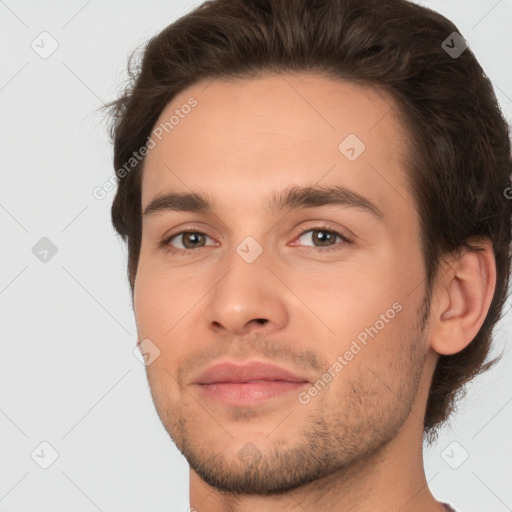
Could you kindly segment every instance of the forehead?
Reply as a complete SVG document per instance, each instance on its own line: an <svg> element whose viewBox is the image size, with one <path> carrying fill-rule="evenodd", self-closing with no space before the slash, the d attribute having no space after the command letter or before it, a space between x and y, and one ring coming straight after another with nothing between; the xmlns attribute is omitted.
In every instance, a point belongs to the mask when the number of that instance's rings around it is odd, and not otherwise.
<svg viewBox="0 0 512 512"><path fill-rule="evenodd" d="M314 74L285 75L279 74L246 79L208 81L195 84L180 93L163 110L154 128L152 138L156 144L150 151L144 164L142 194L142 206L158 194L171 189L183 191L205 191L224 195L220 200L236 201L242 187L254 197L267 194L269 187L276 191L290 185L339 184L357 191L365 191L375 202L392 207L400 196L408 195L407 179L403 163L408 147L407 133L396 116L397 106L391 97L378 88L336 80ZM249 206L251 198L247 197L243 204ZM159 138L154 135L160 127Z"/></svg>

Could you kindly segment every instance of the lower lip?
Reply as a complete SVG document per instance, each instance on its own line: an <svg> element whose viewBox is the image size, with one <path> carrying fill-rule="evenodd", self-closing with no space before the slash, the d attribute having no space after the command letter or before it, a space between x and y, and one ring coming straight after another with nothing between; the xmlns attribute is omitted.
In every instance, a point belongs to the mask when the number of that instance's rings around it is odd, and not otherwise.
<svg viewBox="0 0 512 512"><path fill-rule="evenodd" d="M235 383L227 383L199 384L200 389L209 398L230 405L250 405L257 404L269 399L293 394L309 383L305 382L275 381L253 381L255 382Z"/></svg>

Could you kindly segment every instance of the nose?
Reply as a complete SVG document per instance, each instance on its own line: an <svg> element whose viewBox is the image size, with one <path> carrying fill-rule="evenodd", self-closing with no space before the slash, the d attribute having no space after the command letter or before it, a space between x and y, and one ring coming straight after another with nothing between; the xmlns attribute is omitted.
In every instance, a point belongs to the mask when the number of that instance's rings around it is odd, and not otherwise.
<svg viewBox="0 0 512 512"><path fill-rule="evenodd" d="M229 261L229 267L224 276L215 285L205 309L205 317L208 327L218 334L241 335L256 331L272 332L284 328L288 320L287 297L283 284L275 277L276 269L271 272L267 266L268 260L262 256L252 263L247 263L235 253Z"/></svg>

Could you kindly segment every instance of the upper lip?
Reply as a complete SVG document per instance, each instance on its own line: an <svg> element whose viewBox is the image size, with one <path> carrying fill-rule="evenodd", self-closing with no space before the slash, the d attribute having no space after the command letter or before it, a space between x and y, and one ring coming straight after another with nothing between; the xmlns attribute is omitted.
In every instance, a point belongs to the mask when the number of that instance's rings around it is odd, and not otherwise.
<svg viewBox="0 0 512 512"><path fill-rule="evenodd" d="M241 383L255 381L277 381L300 382L309 382L306 378L276 365L256 361L252 361L242 365L229 362L218 363L209 367L197 377L194 383L198 384L227 383Z"/></svg>

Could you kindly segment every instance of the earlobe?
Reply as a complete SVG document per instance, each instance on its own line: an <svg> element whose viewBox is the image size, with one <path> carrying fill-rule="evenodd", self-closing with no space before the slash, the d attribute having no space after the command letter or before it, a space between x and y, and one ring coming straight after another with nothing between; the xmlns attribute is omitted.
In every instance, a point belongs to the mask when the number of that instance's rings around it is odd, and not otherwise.
<svg viewBox="0 0 512 512"><path fill-rule="evenodd" d="M487 238L471 244L481 248L481 251L465 249L441 269L439 274L431 306L430 317L430 345L434 351L442 355L451 355L459 352L469 345L478 332L484 321L492 300L496 283L496 265L491 242Z"/></svg>

